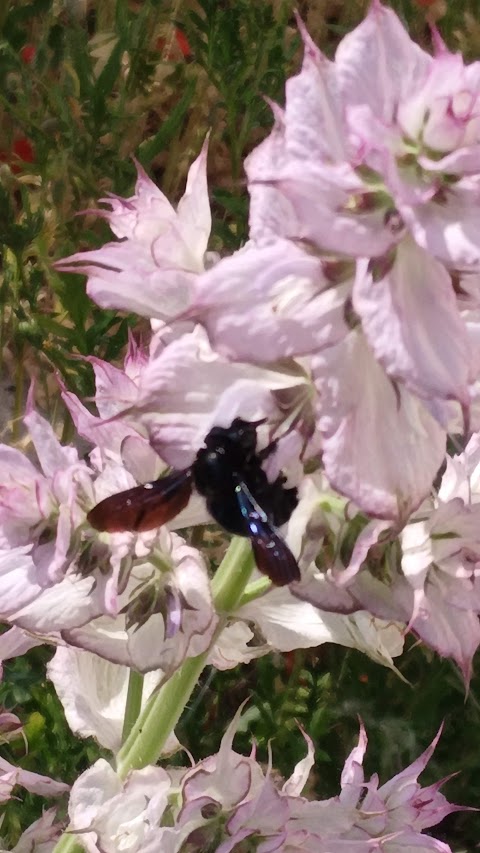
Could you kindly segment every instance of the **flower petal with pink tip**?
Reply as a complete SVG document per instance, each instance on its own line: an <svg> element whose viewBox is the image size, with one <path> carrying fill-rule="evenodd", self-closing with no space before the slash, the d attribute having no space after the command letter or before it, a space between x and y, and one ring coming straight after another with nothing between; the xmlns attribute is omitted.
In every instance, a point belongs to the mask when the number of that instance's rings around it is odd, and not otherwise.
<svg viewBox="0 0 480 853"><path fill-rule="evenodd" d="M406 519L427 494L444 457L446 436L444 432L420 401L401 385L395 388L374 358L371 350L359 331L354 329L342 343L325 350L315 358L313 370L315 382L320 396L319 426L324 440L323 460L326 473L332 486L355 501L363 510L379 518Z"/></svg>

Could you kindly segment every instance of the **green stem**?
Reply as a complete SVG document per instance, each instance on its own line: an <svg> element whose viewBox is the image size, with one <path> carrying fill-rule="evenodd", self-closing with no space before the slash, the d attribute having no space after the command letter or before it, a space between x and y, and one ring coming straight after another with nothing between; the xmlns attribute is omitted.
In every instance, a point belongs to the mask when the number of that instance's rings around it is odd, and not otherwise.
<svg viewBox="0 0 480 853"><path fill-rule="evenodd" d="M24 399L25 371L23 359L24 357L24 348L22 344L18 344L16 348L16 358L17 360L15 372L15 390L14 409L12 423L12 440L15 442L19 440L21 432L23 409L24 411Z"/></svg>
<svg viewBox="0 0 480 853"><path fill-rule="evenodd" d="M246 538L234 537L231 542L223 560L214 577L211 585L215 608L218 614L230 613L237 607L246 587L255 564L250 544Z"/></svg>
<svg viewBox="0 0 480 853"><path fill-rule="evenodd" d="M177 672L150 698L142 712L134 724L117 757L117 771L123 779L131 769L139 769L149 764L156 764L168 737L175 727L195 687L208 658L209 650L196 657L186 659ZM248 540L235 537L231 542L226 554L212 582L213 605L220 616L231 611L237 606L250 576L254 563L253 557ZM215 642L223 627L223 619L212 641L211 646Z"/></svg>
<svg viewBox="0 0 480 853"><path fill-rule="evenodd" d="M128 737L133 726L141 713L144 677L143 675L133 670L130 670L127 696L124 719L122 737L122 743L124 743Z"/></svg>
<svg viewBox="0 0 480 853"><path fill-rule="evenodd" d="M242 595L240 600L237 606L241 607L257 599L270 589L272 585L270 580L265 577L261 577L249 584Z"/></svg>
<svg viewBox="0 0 480 853"><path fill-rule="evenodd" d="M130 770L142 768L149 764L155 764L159 757L169 735L173 731L206 663L208 652L199 656L186 659L180 669L151 697L120 750L117 756L117 773L124 779Z"/></svg>
<svg viewBox="0 0 480 853"><path fill-rule="evenodd" d="M85 848L77 840L76 836L68 833L64 833L57 843L52 853L85 853Z"/></svg>

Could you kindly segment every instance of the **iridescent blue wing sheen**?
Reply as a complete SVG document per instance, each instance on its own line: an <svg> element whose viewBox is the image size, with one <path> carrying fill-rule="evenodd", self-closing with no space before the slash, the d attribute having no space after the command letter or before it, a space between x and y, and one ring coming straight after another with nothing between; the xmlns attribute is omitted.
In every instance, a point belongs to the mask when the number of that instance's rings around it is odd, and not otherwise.
<svg viewBox="0 0 480 853"><path fill-rule="evenodd" d="M283 586L300 579L300 571L296 560L285 542L272 525L266 514L257 502L244 482L240 480L236 486L235 491L240 510L245 522L257 566L260 571L268 576L273 583L278 586Z"/></svg>

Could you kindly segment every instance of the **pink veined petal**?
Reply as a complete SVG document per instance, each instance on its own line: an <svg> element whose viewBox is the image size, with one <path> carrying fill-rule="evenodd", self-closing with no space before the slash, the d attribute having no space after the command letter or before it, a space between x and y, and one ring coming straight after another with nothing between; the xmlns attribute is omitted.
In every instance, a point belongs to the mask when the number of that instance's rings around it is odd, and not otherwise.
<svg viewBox="0 0 480 853"><path fill-rule="evenodd" d="M85 264L73 271L82 272L88 275L87 293L97 304L104 308L113 308L136 313L145 317L168 321L180 314L188 306L195 273L187 269L178 269L174 267L158 267L140 257L132 256L132 249L124 244L109 244L98 251L95 264Z"/></svg>
<svg viewBox="0 0 480 853"><path fill-rule="evenodd" d="M371 201L369 188L362 181L349 163L339 163L332 166L290 158L266 180L264 185L273 187L282 193L288 201L296 217L295 232L286 234L290 239L312 243L321 250L354 257L381 256L393 247L402 235L403 231L399 229L397 220L390 217L392 204L386 194Z"/></svg>
<svg viewBox="0 0 480 853"><path fill-rule="evenodd" d="M282 793L292 796L300 796L308 780L312 768L315 762L315 751L313 742L301 726L300 728L307 744L307 755L297 763L292 774L282 787Z"/></svg>
<svg viewBox="0 0 480 853"><path fill-rule="evenodd" d="M43 644L43 640L37 638L14 626L9 629L0 635L0 660L3 661L13 657L21 656L32 648L39 646Z"/></svg>
<svg viewBox="0 0 480 853"><path fill-rule="evenodd" d="M62 446L50 424L28 404L27 411L24 420L31 436L42 470L46 476L52 476L57 470L66 468L78 462L78 454L74 447Z"/></svg>
<svg viewBox="0 0 480 853"><path fill-rule="evenodd" d="M433 61L431 57L412 41L395 13L374 0L366 17L360 25L342 39L336 52L335 63L340 91L348 104L366 103L370 105L374 113L387 123L393 121L396 109L404 94L416 88L428 72Z"/></svg>
<svg viewBox="0 0 480 853"><path fill-rule="evenodd" d="M274 239L297 234L299 230L299 223L293 207L285 195L271 183L272 177L285 161L284 123L283 113L277 105L271 105L274 109L275 123L269 136L260 143L245 159L244 166L248 181L248 190L250 195L249 218L249 234L251 239L261 245Z"/></svg>
<svg viewBox="0 0 480 853"><path fill-rule="evenodd" d="M408 91L404 91L404 97L398 108L396 119L404 136L411 139L421 138L423 145L438 152L447 152L461 143L464 135L464 122L454 114L451 98L456 89L465 89L466 83L463 72L463 60L460 55L444 51L432 61L427 75Z"/></svg>
<svg viewBox="0 0 480 853"><path fill-rule="evenodd" d="M394 261L382 275L382 260L378 261L378 272L374 261L360 260L357 266L357 275L353 291L353 307L360 317L369 344L377 358L390 376L401 381L415 393L427 398L457 399L465 407L469 400L468 383L471 355L465 324L460 315L450 276L443 266L410 239L406 239L397 246Z"/></svg>
<svg viewBox="0 0 480 853"><path fill-rule="evenodd" d="M332 486L355 501L363 510L378 518L406 520L427 494L444 457L446 436L444 432L419 400L403 387L395 388L376 361L361 332L354 329L344 341L316 356L313 363L313 375L319 394L319 411L318 424L324 440L323 460L326 473Z"/></svg>
<svg viewBox="0 0 480 853"><path fill-rule="evenodd" d="M211 229L211 215L208 191L207 175L208 135L203 144L200 154L190 167L187 180L186 190L177 207L177 213L182 229L185 229L184 238L193 256L202 259L206 251Z"/></svg>
<svg viewBox="0 0 480 853"><path fill-rule="evenodd" d="M399 834L394 834L393 838L384 845L384 850L389 853L452 853L452 849L448 844L436 839L417 832L415 830L407 828Z"/></svg>
<svg viewBox="0 0 480 853"><path fill-rule="evenodd" d="M188 808L188 803L202 797L208 796L222 805L224 809L229 810L259 791L264 782L264 776L259 765L251 758L243 757L232 750L233 740L245 701L238 710L223 736L218 754L200 762L185 774L182 785L182 794L184 802Z"/></svg>
<svg viewBox="0 0 480 853"><path fill-rule="evenodd" d="M434 752L443 730L443 722L432 742L417 759L406 768L383 785L378 789L378 793L385 801L388 797L388 804L389 808L395 808L399 803L403 804L405 800L406 795L408 800L409 791L415 793L417 790L417 785L411 783L416 783L419 775L423 772Z"/></svg>
<svg viewBox="0 0 480 853"><path fill-rule="evenodd" d="M297 15L297 22L304 44L304 58L300 73L288 79L286 85L285 130L285 146L287 155L293 157L324 160L332 162L346 159L346 137L341 99L336 74L336 66L324 56L311 39L301 19Z"/></svg>
<svg viewBox="0 0 480 853"><path fill-rule="evenodd" d="M49 851L54 842L58 837L63 827L60 823L55 824L56 808L52 808L43 812L42 817L30 825L22 834L14 848L12 849L12 853L31 853L36 850L40 853L44 850ZM45 843L50 846L44 847Z"/></svg>
<svg viewBox="0 0 480 853"><path fill-rule="evenodd" d="M466 178L457 184L442 191L439 195L422 204L414 205L400 204L399 209L417 243L449 268L458 269L465 271L478 271L480 267L480 188L477 180Z"/></svg>
<svg viewBox="0 0 480 853"><path fill-rule="evenodd" d="M367 748L368 740L367 735L362 721L360 721L360 730L358 744L352 750L345 763L341 777L341 783L342 791L339 798L344 806L349 800L352 805L358 800L359 792L359 788L364 784L363 761ZM349 790L353 786L355 790L350 797Z"/></svg>
<svg viewBox="0 0 480 853"><path fill-rule="evenodd" d="M239 805L227 824L227 830L233 834L240 831L243 826L249 827L255 834L266 835L275 834L281 832L289 816L289 806L287 798L282 796L268 775L257 796Z"/></svg>
<svg viewBox="0 0 480 853"><path fill-rule="evenodd" d="M89 357L85 359L91 364L94 370L96 391L95 396L95 401L100 417L106 419L113 416L123 409L135 402L137 395L138 377L136 381L129 376L126 371L115 367L107 362L95 357Z"/></svg>
<svg viewBox="0 0 480 853"><path fill-rule="evenodd" d="M130 437L139 438L138 432L131 426L123 420L117 419L106 421L92 414L80 401L78 397L71 392L63 391L61 396L71 416L79 435L98 447L120 455L123 442Z"/></svg>
<svg viewBox="0 0 480 853"><path fill-rule="evenodd" d="M322 262L286 240L279 240L260 248L251 245L229 258L223 260L199 278L191 311L205 326L214 347L227 357L241 360L266 362L295 355L303 355L329 345L345 335L347 328L344 317L344 304L350 289L350 282L337 285L329 282L323 270Z"/></svg>
<svg viewBox="0 0 480 853"><path fill-rule="evenodd" d="M13 769L8 772L0 772L0 803L7 803L11 798L13 789L17 783L16 771Z"/></svg>
<svg viewBox="0 0 480 853"><path fill-rule="evenodd" d="M15 773L16 784L21 785L29 791L44 796L58 796L69 790L70 786L65 783L57 781L45 776L18 768L14 766L4 759L0 757L0 773Z"/></svg>
<svg viewBox="0 0 480 853"><path fill-rule="evenodd" d="M36 567L31 554L31 546L26 546L0 551L0 617L7 622L17 609L35 602L42 593L42 587L38 584Z"/></svg>
<svg viewBox="0 0 480 853"><path fill-rule="evenodd" d="M450 774L452 775L435 783L427 788L421 788L415 798L415 806L418 810L415 822L416 828L422 830L438 824L449 814L460 811L469 811L471 808L449 803L444 795L440 793L439 788L453 776L458 774ZM473 807L472 810L478 810Z"/></svg>
<svg viewBox="0 0 480 853"><path fill-rule="evenodd" d="M453 658L461 670L465 683L468 687L471 678L473 657L480 643L480 624L477 612L457 608L445 601L438 587L427 580L423 608L413 621L411 626L414 632L427 644L434 649L443 657Z"/></svg>
<svg viewBox="0 0 480 853"><path fill-rule="evenodd" d="M166 197L150 178L138 161L134 161L138 172L134 196L125 199L115 195L111 195L98 201L110 205L111 211L102 210L92 211L108 220L111 230L120 239L133 239L140 244L149 246L152 240L166 229L175 217L175 210Z"/></svg>
<svg viewBox="0 0 480 853"><path fill-rule="evenodd" d="M80 574L72 574L65 577L58 583L44 589L40 589L32 600L20 607L18 599L15 607L11 606L8 618L12 622L26 630L41 634L59 631L66 629L74 625L83 624L96 616L101 610L102 580L93 576L82 578Z"/></svg>
<svg viewBox="0 0 480 853"><path fill-rule="evenodd" d="M297 648L306 648L320 645L326 642L334 642L349 645L349 634L344 618L336 613L322 612L317 606L293 596L286 588L273 588L264 596L243 606L238 612L238 616L254 622L259 626L263 636L272 648L281 651L290 651Z"/></svg>

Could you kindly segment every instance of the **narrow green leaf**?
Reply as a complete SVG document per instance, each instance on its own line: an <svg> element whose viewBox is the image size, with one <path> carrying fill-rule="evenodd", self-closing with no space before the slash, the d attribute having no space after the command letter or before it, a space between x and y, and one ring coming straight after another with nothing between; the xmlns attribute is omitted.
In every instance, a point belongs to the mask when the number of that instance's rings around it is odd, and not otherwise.
<svg viewBox="0 0 480 853"><path fill-rule="evenodd" d="M150 139L146 141L139 147L138 154L138 159L142 165L148 166L153 158L159 153L166 148L168 144L181 126L194 96L196 87L196 81L192 79L188 82L184 93L179 102L175 105L157 133Z"/></svg>

